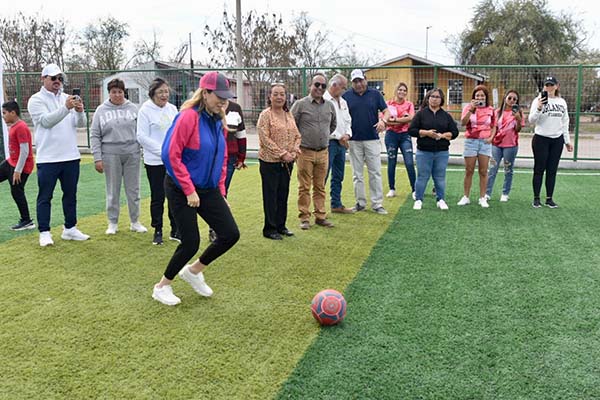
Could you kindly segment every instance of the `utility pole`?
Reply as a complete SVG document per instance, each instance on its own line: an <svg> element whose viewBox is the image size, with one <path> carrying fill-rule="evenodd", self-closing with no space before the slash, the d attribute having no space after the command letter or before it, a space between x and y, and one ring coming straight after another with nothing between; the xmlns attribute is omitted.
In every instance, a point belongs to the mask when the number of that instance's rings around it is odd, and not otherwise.
<svg viewBox="0 0 600 400"><path fill-rule="evenodd" d="M190 67L192 71L194 69L194 65L192 55L192 35L190 31L189 36L189 49L190 63Z"/></svg>
<svg viewBox="0 0 600 400"><path fill-rule="evenodd" d="M242 46L241 23L241 0L236 0L236 66L238 69L236 75L236 79L237 83L236 88L237 101L240 105L243 111L245 102L244 99L244 88L243 73L241 68L243 68L242 57L242 51L241 46Z"/></svg>
<svg viewBox="0 0 600 400"><path fill-rule="evenodd" d="M428 32L431 27L432 29L432 26L427 26L426 29L426 42L425 55L425 59L428 59Z"/></svg>

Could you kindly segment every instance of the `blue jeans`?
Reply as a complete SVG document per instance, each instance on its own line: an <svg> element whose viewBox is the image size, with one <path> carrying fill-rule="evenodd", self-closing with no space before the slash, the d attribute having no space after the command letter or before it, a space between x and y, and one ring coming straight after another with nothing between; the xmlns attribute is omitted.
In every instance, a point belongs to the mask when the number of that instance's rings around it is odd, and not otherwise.
<svg viewBox="0 0 600 400"><path fill-rule="evenodd" d="M233 174L234 174L235 170L235 165L237 162L237 155L235 154L229 154L228 156L227 169L226 178L225 182L226 194L228 193Z"/></svg>
<svg viewBox="0 0 600 400"><path fill-rule="evenodd" d="M411 191L415 191L415 186L416 176L414 164L412 141L410 136L406 133L398 133L388 130L385 136L385 145L387 150L388 162L388 180L390 190L395 190L395 175L397 162L398 148L401 151L404 162L411 187Z"/></svg>
<svg viewBox="0 0 600 400"><path fill-rule="evenodd" d="M494 184L500 164L501 160L504 159L504 182L502 192L503 195L508 195L511 189L513 176L514 164L518 150L518 146L510 147L502 147L492 146L492 156L488 173L488 180L486 192L487 196L491 196Z"/></svg>
<svg viewBox="0 0 600 400"><path fill-rule="evenodd" d="M77 187L80 170L80 160L74 160L70 161L49 163L37 163L37 174L39 190L37 200L37 212L38 228L40 232L50 231L51 202L57 181L60 181L61 187L63 193L62 200L62 205L64 217L64 226L67 230L73 227L77 224L76 208L76 199Z"/></svg>
<svg viewBox="0 0 600 400"><path fill-rule="evenodd" d="M433 152L417 150L416 154L417 168L418 172L415 185L416 199L422 201L423 199L425 190L430 177L433 176L434 186L435 187L437 200L441 200L445 198L446 177L446 173L449 157L449 151L441 151Z"/></svg>
<svg viewBox="0 0 600 400"><path fill-rule="evenodd" d="M338 140L330 140L328 149L329 153L329 164L325 182L327 182L330 172L332 178L330 186L330 200L331 208L341 208L343 205L341 199L342 182L344 178L346 150L346 148L340 144Z"/></svg>

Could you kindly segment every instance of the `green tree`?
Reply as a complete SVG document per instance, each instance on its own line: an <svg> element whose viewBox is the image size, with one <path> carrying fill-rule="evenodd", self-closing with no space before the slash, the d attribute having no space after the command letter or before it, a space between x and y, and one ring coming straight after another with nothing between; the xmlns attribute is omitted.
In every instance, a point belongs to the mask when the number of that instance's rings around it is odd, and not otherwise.
<svg viewBox="0 0 600 400"><path fill-rule="evenodd" d="M82 49L85 56L79 55L78 60L83 63L82 67L93 68L103 70L117 70L125 62L126 58L123 42L129 35L128 30L128 24L120 21L111 16L104 19L98 19L95 23L91 23L86 26L83 31L80 38L79 44ZM85 60L88 60L86 64Z"/></svg>

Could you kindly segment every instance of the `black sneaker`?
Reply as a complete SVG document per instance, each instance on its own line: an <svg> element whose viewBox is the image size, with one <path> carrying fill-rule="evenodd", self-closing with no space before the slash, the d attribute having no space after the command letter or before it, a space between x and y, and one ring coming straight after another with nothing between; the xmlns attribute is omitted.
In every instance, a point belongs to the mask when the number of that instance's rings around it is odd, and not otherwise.
<svg viewBox="0 0 600 400"><path fill-rule="evenodd" d="M541 204L540 199L536 198L537 199L534 199L532 204L533 208L541 208Z"/></svg>
<svg viewBox="0 0 600 400"><path fill-rule="evenodd" d="M11 227L11 230L16 231L18 231L30 229L34 229L36 227L35 226L34 222L30 219L28 220L21 220L15 225Z"/></svg>
<svg viewBox="0 0 600 400"><path fill-rule="evenodd" d="M215 231L211 228L209 228L209 240L212 244L213 243L217 240L217 236Z"/></svg>
<svg viewBox="0 0 600 400"><path fill-rule="evenodd" d="M171 240L175 241L179 243L181 243L181 236L179 232L175 232L171 231L169 238Z"/></svg>
<svg viewBox="0 0 600 400"><path fill-rule="evenodd" d="M558 205L551 199L553 198L547 198L544 204L550 208L558 208Z"/></svg>
<svg viewBox="0 0 600 400"><path fill-rule="evenodd" d="M356 204L352 209L353 210L355 211L353 212L359 212L365 210L366 206L363 206L357 203Z"/></svg>
<svg viewBox="0 0 600 400"><path fill-rule="evenodd" d="M163 240L162 231L160 230L155 230L152 243L154 245L161 245L163 244Z"/></svg>

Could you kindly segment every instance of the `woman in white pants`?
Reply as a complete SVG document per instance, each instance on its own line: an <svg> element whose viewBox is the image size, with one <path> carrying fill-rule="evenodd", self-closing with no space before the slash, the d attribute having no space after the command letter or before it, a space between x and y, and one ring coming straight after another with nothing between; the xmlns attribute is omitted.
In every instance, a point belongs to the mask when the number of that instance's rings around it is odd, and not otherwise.
<svg viewBox="0 0 600 400"><path fill-rule="evenodd" d="M96 170L100 173L104 173L106 180L106 206L108 221L107 234L112 235L117 233L120 208L120 201L121 183L124 183L130 220L130 231L143 233L148 231L139 221L140 211L140 175L141 151L136 135L137 106L125 99L125 86L123 81L119 79L113 79L108 84L109 99L99 106L94 114L91 129L91 144Z"/></svg>

